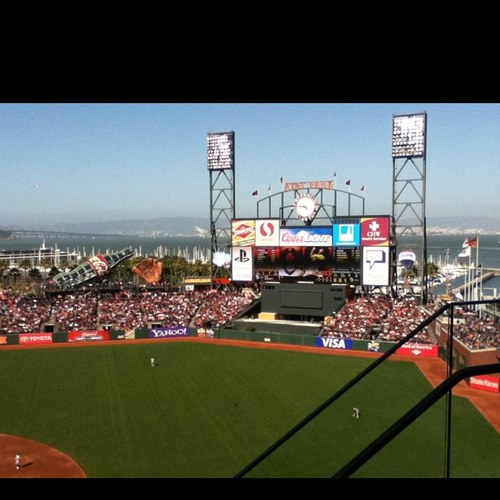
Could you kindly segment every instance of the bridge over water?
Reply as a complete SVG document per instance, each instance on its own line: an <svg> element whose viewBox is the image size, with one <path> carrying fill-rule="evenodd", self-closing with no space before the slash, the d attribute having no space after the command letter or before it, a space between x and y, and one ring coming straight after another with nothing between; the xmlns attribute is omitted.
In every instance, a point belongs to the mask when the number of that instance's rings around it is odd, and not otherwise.
<svg viewBox="0 0 500 500"><path fill-rule="evenodd" d="M123 234L109 234L87 233L39 230L0 230L0 237L7 238L23 239L32 238L49 238L53 237L74 238L97 238L101 237L108 238L128 238L133 237L133 235Z"/></svg>

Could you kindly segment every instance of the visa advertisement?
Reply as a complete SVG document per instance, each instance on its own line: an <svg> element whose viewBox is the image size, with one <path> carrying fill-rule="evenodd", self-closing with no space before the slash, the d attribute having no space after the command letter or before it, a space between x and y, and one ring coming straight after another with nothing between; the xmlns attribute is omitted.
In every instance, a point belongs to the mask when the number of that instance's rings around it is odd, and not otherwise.
<svg viewBox="0 0 500 500"><path fill-rule="evenodd" d="M346 338L322 337L316 337L315 342L317 347L320 347L332 349L341 349L348 350L352 349L353 345L352 339Z"/></svg>

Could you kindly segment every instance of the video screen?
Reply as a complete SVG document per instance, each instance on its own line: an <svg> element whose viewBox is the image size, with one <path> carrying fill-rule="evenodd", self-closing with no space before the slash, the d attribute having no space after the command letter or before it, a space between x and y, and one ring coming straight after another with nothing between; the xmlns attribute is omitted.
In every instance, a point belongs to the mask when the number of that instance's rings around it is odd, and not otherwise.
<svg viewBox="0 0 500 500"><path fill-rule="evenodd" d="M333 254L332 273L332 282L342 284L360 284L361 280L361 275L360 271L361 267L361 253L359 247L346 248L336 247Z"/></svg>
<svg viewBox="0 0 500 500"><path fill-rule="evenodd" d="M278 270L279 280L282 282L289 282L308 281L316 283L330 283L332 278L332 247L279 247Z"/></svg>

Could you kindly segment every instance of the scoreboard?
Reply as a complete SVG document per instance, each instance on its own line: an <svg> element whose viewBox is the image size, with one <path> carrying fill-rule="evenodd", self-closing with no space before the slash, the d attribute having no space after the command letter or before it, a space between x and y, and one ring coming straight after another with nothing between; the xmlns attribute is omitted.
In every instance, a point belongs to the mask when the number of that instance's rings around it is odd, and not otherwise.
<svg viewBox="0 0 500 500"><path fill-rule="evenodd" d="M390 263L395 249L391 245L391 216L340 217L335 218L331 226L283 226L280 219L232 219L232 256L231 260L232 280L236 282L289 283L340 284L387 286L391 283Z"/></svg>

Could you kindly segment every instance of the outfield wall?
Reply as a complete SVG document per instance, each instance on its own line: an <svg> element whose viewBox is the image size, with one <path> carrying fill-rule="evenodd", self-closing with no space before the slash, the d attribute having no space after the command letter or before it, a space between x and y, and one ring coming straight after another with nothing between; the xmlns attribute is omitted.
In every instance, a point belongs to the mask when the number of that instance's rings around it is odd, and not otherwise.
<svg viewBox="0 0 500 500"><path fill-rule="evenodd" d="M0 343L11 345L19 344L28 345L53 343L97 341L139 339L172 338L195 336L206 336L206 329L201 329L182 327L137 328L133 334L128 334L122 330L88 330L50 333L42 332L27 334L12 334L1 336ZM320 337L309 334L307 335L252 331L217 328L213 330L213 337L222 339L318 347L318 348L378 352L386 352L395 344L391 342L373 341L345 338ZM398 354L412 356L426 356L437 357L438 351L436 345L409 344L398 350Z"/></svg>

